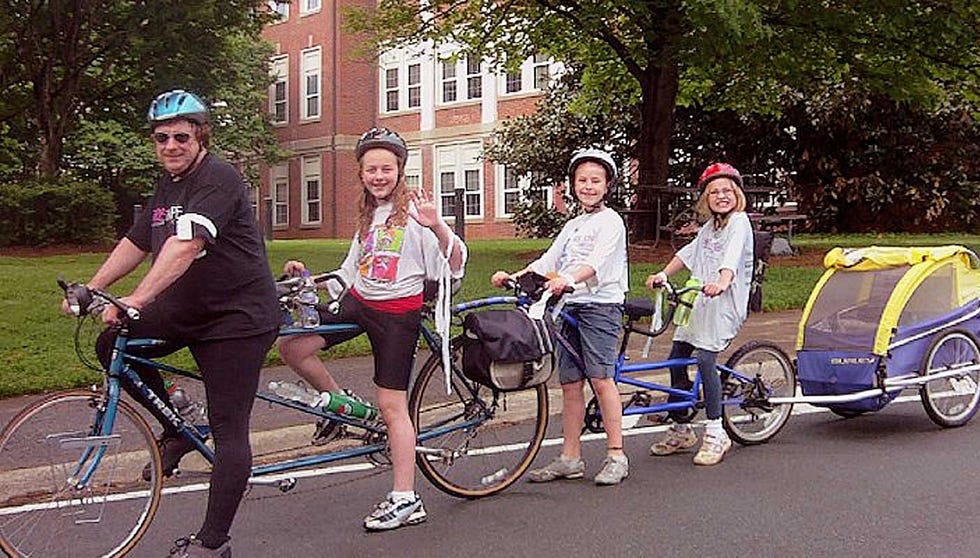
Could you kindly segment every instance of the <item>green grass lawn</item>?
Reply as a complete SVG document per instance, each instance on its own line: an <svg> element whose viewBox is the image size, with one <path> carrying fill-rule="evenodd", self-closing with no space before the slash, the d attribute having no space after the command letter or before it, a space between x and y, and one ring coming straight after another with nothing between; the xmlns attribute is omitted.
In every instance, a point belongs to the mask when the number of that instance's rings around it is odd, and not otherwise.
<svg viewBox="0 0 980 558"><path fill-rule="evenodd" d="M74 353L73 338L75 320L62 314L59 309L62 293L54 280L60 275L69 281L84 281L92 276L105 257L106 253L81 253L73 255L42 257L0 257L0 397L39 392L99 382L100 374L84 367ZM550 240L540 240L475 240L468 243L470 254L465 280L458 301L497 293L487 279L498 269L513 271L519 269L547 247ZM980 236L928 235L845 235L839 236L799 235L793 239L795 246L807 252L823 252L835 246L964 244L976 250L980 247ZM778 310L802 307L822 270L815 266L787 266L774 261L764 286L766 310ZM289 259L303 259L314 271L334 270L346 255L348 240L280 240L268 245L271 270L278 275L283 262ZM633 296L641 296L645 276L660 269L667 261L631 262L630 280ZM362 338L335 348L334 356L368 353L367 341ZM112 288L115 292L126 294L137 280L129 278ZM170 361L179 365L192 365L189 355L185 351L173 356ZM90 354L97 328L89 328L83 332L88 342L83 348ZM267 359L270 364L279 361L273 350Z"/></svg>

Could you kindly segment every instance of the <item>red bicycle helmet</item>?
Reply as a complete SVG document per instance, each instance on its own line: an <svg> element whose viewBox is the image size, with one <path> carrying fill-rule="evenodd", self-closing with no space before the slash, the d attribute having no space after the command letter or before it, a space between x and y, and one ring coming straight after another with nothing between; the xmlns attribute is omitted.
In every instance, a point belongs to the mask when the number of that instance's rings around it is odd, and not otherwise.
<svg viewBox="0 0 980 558"><path fill-rule="evenodd" d="M741 189L743 186L743 181L740 173L735 167L729 164L720 162L710 164L703 172L698 180L697 186L700 191L711 181L718 178L731 178Z"/></svg>

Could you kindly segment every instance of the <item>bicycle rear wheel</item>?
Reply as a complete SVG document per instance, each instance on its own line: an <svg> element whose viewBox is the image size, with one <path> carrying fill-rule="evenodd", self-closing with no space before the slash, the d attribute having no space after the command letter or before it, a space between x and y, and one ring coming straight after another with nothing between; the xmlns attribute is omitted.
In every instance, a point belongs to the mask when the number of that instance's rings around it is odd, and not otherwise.
<svg viewBox="0 0 980 558"><path fill-rule="evenodd" d="M160 458L152 431L142 417L127 403L120 400L110 434L99 435L107 417L100 394L78 391L55 394L40 400L26 408L9 423L0 435L0 546L11 557L65 557L69 556L106 557L122 556L131 550L145 532L159 505L162 483ZM150 481L144 481L140 475L148 462L150 466ZM88 480L83 480L90 465L98 462Z"/></svg>
<svg viewBox="0 0 980 558"><path fill-rule="evenodd" d="M768 402L769 397L791 397L795 394L796 374L789 356L774 343L751 341L738 349L725 365L736 372L727 379L723 388L723 424L729 435L740 444L747 445L764 443L777 434L791 416L792 404L782 404L774 405Z"/></svg>
<svg viewBox="0 0 980 558"><path fill-rule="evenodd" d="M542 443L547 425L549 408L547 387L543 384L530 389L514 392L502 393L464 379L460 371L460 350L454 352L451 394L447 393L440 354L433 354L424 364L412 391L409 406L410 414L419 434L416 461L422 473L434 486L451 495L464 498L478 498L501 492L520 478L532 463Z"/></svg>

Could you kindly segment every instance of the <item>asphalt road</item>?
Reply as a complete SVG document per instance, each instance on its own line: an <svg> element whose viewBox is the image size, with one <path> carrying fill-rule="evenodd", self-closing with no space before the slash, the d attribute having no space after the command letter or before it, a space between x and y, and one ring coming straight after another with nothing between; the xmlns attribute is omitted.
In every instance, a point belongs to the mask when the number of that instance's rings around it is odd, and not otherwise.
<svg viewBox="0 0 980 558"><path fill-rule="evenodd" d="M364 533L361 519L389 489L390 473L385 470L327 474L301 480L295 490L285 495L269 487L253 487L243 504L232 533L235 558L270 557L395 556L406 557L521 556L812 557L885 556L891 557L980 557L980 531L976 527L976 503L980 494L977 461L980 450L977 420L960 429L943 430L931 423L914 395L911 402L894 402L879 412L849 420L798 406L797 413L768 445L735 448L720 466L705 468L693 466L690 453L661 458L650 457L646 451L655 433L627 436L626 448L632 459L631 477L621 486L599 488L588 479L536 485L523 480L500 495L477 501L461 500L442 494L420 477L417 484L430 516L428 523L383 534ZM194 531L204 511L204 492L168 495L135 556L165 557L173 538ZM603 457L603 440L593 440L584 445L590 476L595 474ZM556 444L543 449L536 463L541 465L558 453ZM559 422L553 418L549 440L553 440Z"/></svg>

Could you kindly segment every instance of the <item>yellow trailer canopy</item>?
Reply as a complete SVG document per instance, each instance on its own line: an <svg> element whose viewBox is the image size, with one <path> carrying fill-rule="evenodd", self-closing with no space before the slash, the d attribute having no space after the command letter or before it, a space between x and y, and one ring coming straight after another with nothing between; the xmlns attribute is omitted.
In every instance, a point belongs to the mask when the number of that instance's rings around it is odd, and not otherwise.
<svg viewBox="0 0 980 558"><path fill-rule="evenodd" d="M952 245L932 247L896 247L834 248L824 256L826 270L814 288L804 309L798 332L797 349L871 350L874 354L884 355L897 328L946 315L980 296L980 261L974 253L965 247Z"/></svg>

